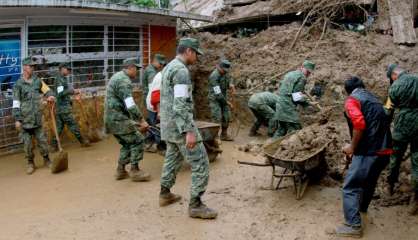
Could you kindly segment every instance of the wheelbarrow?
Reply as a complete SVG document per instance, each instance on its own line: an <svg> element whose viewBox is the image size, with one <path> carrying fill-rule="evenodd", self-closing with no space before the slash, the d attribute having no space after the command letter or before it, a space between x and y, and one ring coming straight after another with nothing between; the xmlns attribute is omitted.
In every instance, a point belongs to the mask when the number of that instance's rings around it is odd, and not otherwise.
<svg viewBox="0 0 418 240"><path fill-rule="evenodd" d="M211 162L215 161L217 157L222 151L220 148L220 140L218 134L220 129L220 125L218 124L208 122L200 121L196 121L195 123L202 137L203 141L203 143L207 152L210 163ZM160 125L158 124L154 127L152 127L148 130L149 134L157 137L157 138L159 142L161 138L160 135ZM165 143L163 146L164 146L165 149Z"/></svg>
<svg viewBox="0 0 418 240"><path fill-rule="evenodd" d="M271 188L273 190L279 190L284 178L291 178L293 182L295 194L295 198L298 200L302 199L309 182L309 172L313 171L318 170L320 165L324 159L325 150L331 141L316 149L316 151L302 159L281 159L275 156L278 149L282 141L290 137L293 134L290 134L273 142L269 144L264 147L264 155L268 160L264 163L255 163L242 161L238 161L239 164L255 166L262 167L272 167ZM282 172L278 173L277 167L283 168ZM278 181L275 187L274 185L276 178Z"/></svg>

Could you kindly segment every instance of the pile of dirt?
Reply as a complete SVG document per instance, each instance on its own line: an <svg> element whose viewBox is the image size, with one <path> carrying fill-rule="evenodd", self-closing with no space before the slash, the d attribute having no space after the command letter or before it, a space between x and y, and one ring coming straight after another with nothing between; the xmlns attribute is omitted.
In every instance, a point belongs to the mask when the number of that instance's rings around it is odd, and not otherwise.
<svg viewBox="0 0 418 240"><path fill-rule="evenodd" d="M336 128L330 124L331 125L321 125L316 123L302 129L293 134L286 138L281 141L274 156L279 159L297 161L302 161L308 158L317 152L332 141L334 141L338 138L338 134L336 132Z"/></svg>

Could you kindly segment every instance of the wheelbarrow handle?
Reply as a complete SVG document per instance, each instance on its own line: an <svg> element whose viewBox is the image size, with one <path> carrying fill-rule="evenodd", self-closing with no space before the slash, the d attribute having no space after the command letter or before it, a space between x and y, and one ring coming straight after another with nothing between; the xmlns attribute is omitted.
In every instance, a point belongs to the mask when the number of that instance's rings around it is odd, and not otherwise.
<svg viewBox="0 0 418 240"><path fill-rule="evenodd" d="M250 162L242 161L238 160L237 163L243 165L257 166L261 167L265 167L272 166L272 164L264 163L260 163Z"/></svg>

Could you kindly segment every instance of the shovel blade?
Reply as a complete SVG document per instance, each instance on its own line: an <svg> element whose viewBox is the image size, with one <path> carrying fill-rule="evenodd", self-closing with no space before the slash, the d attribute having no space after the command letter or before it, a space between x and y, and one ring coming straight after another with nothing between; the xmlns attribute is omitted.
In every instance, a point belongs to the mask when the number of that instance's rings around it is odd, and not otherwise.
<svg viewBox="0 0 418 240"><path fill-rule="evenodd" d="M60 151L57 156L53 158L53 159L51 166L51 173L58 173L64 171L68 169L68 153L66 152Z"/></svg>

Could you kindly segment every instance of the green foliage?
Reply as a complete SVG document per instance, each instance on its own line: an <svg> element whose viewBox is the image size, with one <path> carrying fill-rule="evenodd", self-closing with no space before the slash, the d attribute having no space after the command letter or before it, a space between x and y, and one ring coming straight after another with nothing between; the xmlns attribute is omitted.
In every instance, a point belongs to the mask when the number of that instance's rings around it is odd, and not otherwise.
<svg viewBox="0 0 418 240"><path fill-rule="evenodd" d="M158 7L158 6L154 0L130 0L131 3L142 7Z"/></svg>

